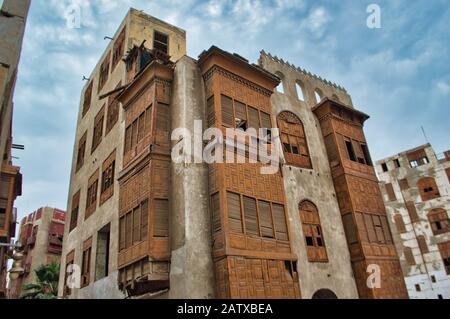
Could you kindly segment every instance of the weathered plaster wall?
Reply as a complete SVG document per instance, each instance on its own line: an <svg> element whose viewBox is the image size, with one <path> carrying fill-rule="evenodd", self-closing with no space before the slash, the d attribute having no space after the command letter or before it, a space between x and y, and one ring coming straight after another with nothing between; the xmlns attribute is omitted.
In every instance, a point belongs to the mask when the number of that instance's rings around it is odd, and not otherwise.
<svg viewBox="0 0 450 319"><path fill-rule="evenodd" d="M28 12L30 4L30 0L4 0L1 8L0 19L0 129L0 155L2 159L10 134L12 114L14 89L18 70L18 65L20 57ZM0 160L0 171L3 163L3 160Z"/></svg>
<svg viewBox="0 0 450 319"><path fill-rule="evenodd" d="M432 148L429 146L424 148L430 163L412 169L405 152L376 162L376 168L380 181L381 189L389 218L389 222L401 263L410 298L421 298L434 299L441 295L445 299L450 298L450 276L446 274L442 259L437 244L450 241L450 232L434 236L427 215L433 208L444 208L449 214L450 208L450 184L444 169L450 167L450 161L438 160ZM426 176L434 177L438 186L441 197L423 202L416 185L419 179ZM419 219L417 222L412 222L405 205L408 200L414 202ZM395 214L401 214L407 231L401 235L397 230L394 220ZM407 262L404 252L405 247L411 247L416 265L411 265ZM429 252L422 254L417 239L421 234L425 237ZM392 184L397 200L390 202L385 186L386 182ZM398 180L407 179L410 188L401 192ZM393 159L399 159L401 168L396 168ZM383 172L381 163L386 163L389 171ZM415 284L420 284L421 291L416 290ZM436 277L436 282L432 283L431 276Z"/></svg>
<svg viewBox="0 0 450 319"><path fill-rule="evenodd" d="M172 253L171 260L169 297L178 299L187 298L214 298L214 268L212 258L211 231L209 207L208 166L200 157L201 164L171 163L171 186L170 190L171 216L170 220L171 246ZM206 107L203 78L195 61L185 55L176 63L171 108L171 119L172 131L177 128L185 128L194 134L194 121L199 120L204 123ZM197 138L202 140L203 131L199 130ZM191 140L192 154L194 145L192 138ZM173 146L180 141L172 141Z"/></svg>
<svg viewBox="0 0 450 319"><path fill-rule="evenodd" d="M343 226L334 188L327 155L319 123L311 110L316 104L313 91L318 88L328 96L337 95L339 99L351 105L351 98L343 91L299 71L292 67L278 62L263 53L260 60L260 65L265 69L275 74L281 74L283 78L284 94L275 92L271 99L274 116L276 116L283 111L290 111L297 115L304 125L313 167L312 170L285 165L283 167L283 172L291 231L293 251L298 257L298 269L302 298L311 298L318 289L330 289L340 298L358 298ZM309 262L306 253L306 245L299 213L298 204L304 200L311 200L318 208L329 262L325 263L315 263ZM295 81L301 81L304 89L305 101L300 101L297 95L295 87Z"/></svg>
<svg viewBox="0 0 450 319"><path fill-rule="evenodd" d="M73 152L71 178L68 200L67 219L66 225L70 224L70 217L72 209L71 203L73 195L81 189L80 203L77 226L70 234L68 225L65 229L65 237L61 264L63 265L60 276L59 295L63 295L64 275L67 254L75 250L75 264L82 266L82 248L84 241L92 236L93 240L90 271L91 285L82 289L74 289L71 298L124 298L125 296L118 288L117 280L118 274L118 225L119 183L115 180L113 197L106 201L103 205L99 206L100 190L98 190L97 201L97 208L93 215L84 221L85 213L88 180L96 170L100 168L100 180L103 161L116 149L115 177L121 169L123 161L123 144L125 128L125 121L123 109L119 107L119 121L105 137L107 99L99 100L99 96L115 89L121 80L123 86L126 82L126 71L124 62L120 62L110 74L107 82L101 91L97 92L99 73L100 67L107 54L111 54L114 44L111 40L89 78L94 80L91 107L83 118L82 113L84 93L88 84L87 82L80 97L79 114ZM135 45L139 45L146 39L146 47L151 48L152 44L153 29L157 29L169 35L169 53L173 59L184 55L186 48L184 31L132 8L117 30L114 37L115 39L126 25L125 53ZM95 270L97 250L97 240L98 232L110 222L109 276L95 282ZM105 117L102 142L91 155L91 150L93 135L94 119L104 104L105 106ZM77 157L78 142L87 130L86 154L83 167L75 174L75 169Z"/></svg>

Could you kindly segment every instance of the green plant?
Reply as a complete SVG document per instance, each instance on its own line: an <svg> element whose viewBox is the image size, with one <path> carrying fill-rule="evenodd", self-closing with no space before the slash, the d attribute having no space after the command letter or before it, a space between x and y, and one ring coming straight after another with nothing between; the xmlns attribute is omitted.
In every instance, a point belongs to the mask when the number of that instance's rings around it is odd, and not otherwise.
<svg viewBox="0 0 450 319"><path fill-rule="evenodd" d="M23 292L20 297L20 299L57 299L58 280L59 282L60 265L54 261L48 265L42 265L36 269L34 271L36 275L36 283L32 284L25 285L23 288Z"/></svg>

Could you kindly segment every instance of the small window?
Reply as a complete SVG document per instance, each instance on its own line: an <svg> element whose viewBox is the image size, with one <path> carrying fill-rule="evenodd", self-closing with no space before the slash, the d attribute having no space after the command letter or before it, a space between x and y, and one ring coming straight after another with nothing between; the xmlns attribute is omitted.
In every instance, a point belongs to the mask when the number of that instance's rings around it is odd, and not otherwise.
<svg viewBox="0 0 450 319"><path fill-rule="evenodd" d="M396 168L400 168L401 167L399 159L395 159L394 162Z"/></svg>
<svg viewBox="0 0 450 319"><path fill-rule="evenodd" d="M79 141L78 146L77 157L76 168L76 172L77 172L81 169L84 164L85 154L86 148L87 132L87 130Z"/></svg>
<svg viewBox="0 0 450 319"><path fill-rule="evenodd" d="M436 277L433 275L431 275L431 279L432 283L436 283L437 281L436 282Z"/></svg>
<svg viewBox="0 0 450 319"><path fill-rule="evenodd" d="M388 172L388 168L387 163L382 163L381 165L383 172Z"/></svg>
<svg viewBox="0 0 450 319"><path fill-rule="evenodd" d="M440 294L438 294L438 299L444 299L442 295Z"/></svg>
<svg viewBox="0 0 450 319"><path fill-rule="evenodd" d="M320 89L316 89L314 93L315 94L315 98L316 102L317 103L321 102L324 97L324 96L321 90Z"/></svg>
<svg viewBox="0 0 450 319"><path fill-rule="evenodd" d="M110 224L101 229L97 234L96 262L95 263L95 280L99 280L108 276L109 272L109 256L110 234Z"/></svg>
<svg viewBox="0 0 450 319"><path fill-rule="evenodd" d="M356 158L353 146L351 141L349 140L345 140L345 143L347 150L348 155L350 160L356 162Z"/></svg>
<svg viewBox="0 0 450 319"><path fill-rule="evenodd" d="M102 63L100 67L99 81L98 86L98 92L100 92L108 80L109 76L110 65L111 59L111 52L108 52L105 59Z"/></svg>
<svg viewBox="0 0 450 319"><path fill-rule="evenodd" d="M168 36L164 34L157 31L155 31L154 36L154 43L153 45L155 50L161 51L162 52L166 54L168 54L168 44L169 46L168 40Z"/></svg>
<svg viewBox="0 0 450 319"><path fill-rule="evenodd" d="M421 290L420 284L415 284L415 288L417 292L420 292Z"/></svg>
<svg viewBox="0 0 450 319"><path fill-rule="evenodd" d="M280 72L276 72L275 74L279 79L280 77L280 82L278 86L276 88L276 92L283 94L285 93L284 84L284 75Z"/></svg>
<svg viewBox="0 0 450 319"><path fill-rule="evenodd" d="M297 96L300 101L304 101L305 100L304 96L304 92L303 85L298 81L297 80L295 84Z"/></svg>
<svg viewBox="0 0 450 319"><path fill-rule="evenodd" d="M91 154L94 152L101 142L102 140L103 135L104 117L105 109L105 105L103 105L103 106L98 113L95 118L94 123L94 129L93 134L92 145Z"/></svg>
<svg viewBox="0 0 450 319"><path fill-rule="evenodd" d="M91 105L92 96L93 82L92 80L87 87L84 94L84 98L82 114L83 118L88 111Z"/></svg>
<svg viewBox="0 0 450 319"><path fill-rule="evenodd" d="M419 166L419 164L417 160L412 160L414 161L410 161L410 164L411 168L415 168Z"/></svg>
<svg viewBox="0 0 450 319"><path fill-rule="evenodd" d="M360 143L364 158L366 164L370 166L374 166L373 165L371 158L370 153L366 144Z"/></svg>

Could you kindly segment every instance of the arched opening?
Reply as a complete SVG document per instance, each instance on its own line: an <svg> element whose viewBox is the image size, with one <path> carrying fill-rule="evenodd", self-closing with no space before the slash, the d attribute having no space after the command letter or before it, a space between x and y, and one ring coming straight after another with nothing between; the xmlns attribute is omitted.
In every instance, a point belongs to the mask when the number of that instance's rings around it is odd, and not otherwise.
<svg viewBox="0 0 450 319"><path fill-rule="evenodd" d="M426 201L440 197L440 194L436 183L434 178L432 177L425 177L420 179L417 183L417 187L419 191L422 201Z"/></svg>
<svg viewBox="0 0 450 319"><path fill-rule="evenodd" d="M307 250L308 260L311 262L324 262L328 261L324 238L321 226L319 213L316 205L308 200L303 200L299 205L299 211L300 217L302 224L303 233L305 237L305 242Z"/></svg>
<svg viewBox="0 0 450 319"><path fill-rule="evenodd" d="M337 295L332 291L328 289L320 289L313 294L312 299L338 299Z"/></svg>
<svg viewBox="0 0 450 319"><path fill-rule="evenodd" d="M300 101L305 101L304 86L302 82L298 80L297 80L295 84L297 96Z"/></svg>
<svg viewBox="0 0 450 319"><path fill-rule="evenodd" d="M279 93L283 94L285 93L284 82L285 78L283 74L280 72L278 71L274 74L281 80L280 84L276 87L276 91Z"/></svg>
<svg viewBox="0 0 450 319"><path fill-rule="evenodd" d="M324 94L323 93L320 89L316 88L314 92L315 96L316 103L318 103L324 98Z"/></svg>
<svg viewBox="0 0 450 319"><path fill-rule="evenodd" d="M305 131L303 124L296 114L285 110L284 112L280 113L277 118L285 159L288 164L310 169L312 168L312 164L307 143Z"/></svg>

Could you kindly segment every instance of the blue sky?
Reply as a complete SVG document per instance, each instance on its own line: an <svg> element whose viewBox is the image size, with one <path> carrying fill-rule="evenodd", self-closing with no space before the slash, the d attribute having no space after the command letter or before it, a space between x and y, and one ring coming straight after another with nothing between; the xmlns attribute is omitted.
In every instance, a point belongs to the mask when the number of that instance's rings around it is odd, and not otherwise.
<svg viewBox="0 0 450 319"><path fill-rule="evenodd" d="M339 1L273 0L262 1L248 0L213 0L209 1L183 0L72 0L33 0L25 37L15 96L14 142L25 145L25 151L14 151L14 155L20 158L14 162L21 167L24 175L23 194L16 202L21 217L44 205L66 209L69 179L79 101L83 75L89 76L107 44L103 37L113 35L130 6L186 29L188 38L188 54L194 58L213 44L256 62L262 49L345 87L352 96L355 107L370 115L365 130L373 158L379 159L426 142L420 128L422 124L437 154L449 148L450 48L450 7L447 0L407 0L371 1L343 0ZM70 3L80 4L82 16L80 29L67 29L64 13ZM368 29L366 8L371 2L381 6L382 29Z"/></svg>

